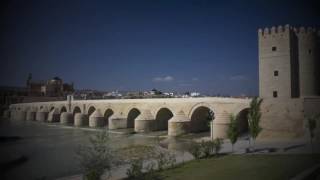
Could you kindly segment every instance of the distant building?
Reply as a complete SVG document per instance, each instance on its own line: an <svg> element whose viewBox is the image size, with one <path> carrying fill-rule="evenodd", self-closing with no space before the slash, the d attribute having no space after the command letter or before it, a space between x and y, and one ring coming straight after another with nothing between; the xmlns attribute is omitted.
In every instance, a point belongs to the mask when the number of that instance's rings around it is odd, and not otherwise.
<svg viewBox="0 0 320 180"><path fill-rule="evenodd" d="M174 93L170 92L164 92L163 95L171 97L175 96L174 95Z"/></svg>
<svg viewBox="0 0 320 180"><path fill-rule="evenodd" d="M200 95L200 93L198 92L191 92L190 95L192 97L199 97Z"/></svg>
<svg viewBox="0 0 320 180"><path fill-rule="evenodd" d="M77 99L89 100L90 99L104 99L105 94L109 93L108 92L96 90L86 89L82 89L84 90L75 90L73 94L74 94L74 98Z"/></svg>
<svg viewBox="0 0 320 180"><path fill-rule="evenodd" d="M103 94L103 99L112 99L121 98L122 96L122 94L117 91L113 91L111 92L110 92Z"/></svg>
<svg viewBox="0 0 320 180"><path fill-rule="evenodd" d="M73 84L62 83L64 82L60 78L56 77L50 80L44 81L32 81L32 74L29 74L26 84L26 87L10 87L4 86L0 87L0 115L2 111L8 108L10 104L19 103L40 102L53 101L64 100L67 94L70 94L74 92Z"/></svg>
<svg viewBox="0 0 320 180"><path fill-rule="evenodd" d="M55 77L49 80L45 81L32 81L32 74L29 74L26 85L27 85L27 88L28 96L37 96L56 97L61 97L74 92L74 87L73 83L69 84L67 83L63 83L62 79L58 78L60 77Z"/></svg>

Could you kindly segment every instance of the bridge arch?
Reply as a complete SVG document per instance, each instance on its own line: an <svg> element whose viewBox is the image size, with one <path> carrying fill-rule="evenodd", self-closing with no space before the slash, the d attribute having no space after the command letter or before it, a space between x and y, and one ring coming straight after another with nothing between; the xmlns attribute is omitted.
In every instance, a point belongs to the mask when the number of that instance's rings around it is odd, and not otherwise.
<svg viewBox="0 0 320 180"><path fill-rule="evenodd" d="M90 106L88 110L88 117L90 117L90 115L97 109L93 106Z"/></svg>
<svg viewBox="0 0 320 180"><path fill-rule="evenodd" d="M239 112L236 115L236 117L237 125L240 136L243 136L247 134L249 129L248 120L248 118L249 108L245 108L243 109Z"/></svg>
<svg viewBox="0 0 320 180"><path fill-rule="evenodd" d="M62 106L60 110L60 114L64 112L67 112L67 108L64 106Z"/></svg>
<svg viewBox="0 0 320 180"><path fill-rule="evenodd" d="M135 123L135 119L141 114L141 111L139 109L135 108L131 108L129 112L128 111L127 120L127 128L134 128Z"/></svg>
<svg viewBox="0 0 320 180"><path fill-rule="evenodd" d="M49 110L49 112L51 112L56 108L53 106L51 106Z"/></svg>
<svg viewBox="0 0 320 180"><path fill-rule="evenodd" d="M73 115L75 115L77 113L81 113L81 110L79 106L75 106L73 110Z"/></svg>
<svg viewBox="0 0 320 180"><path fill-rule="evenodd" d="M168 130L168 122L174 115L172 111L168 108L162 107L164 108L159 109L156 114L155 118L156 124L156 130Z"/></svg>
<svg viewBox="0 0 320 180"><path fill-rule="evenodd" d="M213 117L214 117L214 111L212 110L210 106L206 106L202 104L203 105L197 106L191 111L190 124L190 132L196 133L194 132L200 132L209 131L210 129L209 122L211 121L210 116L211 112Z"/></svg>
<svg viewBox="0 0 320 180"><path fill-rule="evenodd" d="M109 121L109 117L111 117L114 113L115 112L111 109L109 108L105 110L104 114L104 118L106 122L106 124L107 126Z"/></svg>

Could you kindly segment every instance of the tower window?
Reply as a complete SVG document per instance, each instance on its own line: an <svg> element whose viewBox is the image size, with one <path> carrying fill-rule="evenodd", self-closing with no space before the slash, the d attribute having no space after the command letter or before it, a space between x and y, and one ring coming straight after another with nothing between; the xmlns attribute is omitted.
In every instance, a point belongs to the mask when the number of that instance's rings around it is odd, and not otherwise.
<svg viewBox="0 0 320 180"><path fill-rule="evenodd" d="M312 52L311 48L310 50L309 48L308 53L311 54Z"/></svg>
<svg viewBox="0 0 320 180"><path fill-rule="evenodd" d="M274 45L272 48L272 51L276 51L277 49L276 45L275 47Z"/></svg>
<svg viewBox="0 0 320 180"><path fill-rule="evenodd" d="M273 91L273 97L276 98L278 97L278 95L277 91Z"/></svg>
<svg viewBox="0 0 320 180"><path fill-rule="evenodd" d="M276 70L275 72L274 70L274 76L278 76L279 74L280 73Z"/></svg>

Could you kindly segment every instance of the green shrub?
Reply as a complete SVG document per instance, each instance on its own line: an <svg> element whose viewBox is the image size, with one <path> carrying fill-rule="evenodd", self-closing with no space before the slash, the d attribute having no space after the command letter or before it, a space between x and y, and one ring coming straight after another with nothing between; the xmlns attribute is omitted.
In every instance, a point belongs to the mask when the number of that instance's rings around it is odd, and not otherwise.
<svg viewBox="0 0 320 180"><path fill-rule="evenodd" d="M168 151L160 151L162 150L158 151L155 157L156 162L157 162L159 172L160 171L166 168L172 168L174 167L176 163L176 159L174 154L173 154Z"/></svg>
<svg viewBox="0 0 320 180"><path fill-rule="evenodd" d="M116 159L115 153L111 147L110 148L109 138L108 134L104 131L102 132L97 134L89 139L89 145L87 145L79 146L76 152L77 157L80 161L80 165L84 172L84 179L91 180L99 180L104 173L107 175L106 178L109 178L111 174L111 168L119 164L118 163L117 158Z"/></svg>
<svg viewBox="0 0 320 180"><path fill-rule="evenodd" d="M218 155L222 147L223 141L221 138L217 138L213 140L214 147L213 145L214 149L214 153L217 155Z"/></svg>
<svg viewBox="0 0 320 180"><path fill-rule="evenodd" d="M194 142L193 141L190 145L190 147L188 149L189 153L192 154L195 159L200 159L202 154L201 150L201 146L200 143Z"/></svg>
<svg viewBox="0 0 320 180"><path fill-rule="evenodd" d="M206 158L210 156L213 152L215 147L214 147L215 145L213 141L203 141L200 143L201 151L201 157Z"/></svg>
<svg viewBox="0 0 320 180"><path fill-rule="evenodd" d="M138 158L140 159L134 159L130 160L129 165L130 165L129 168L128 168L126 173L128 177L128 179L142 179L143 177L143 161L145 160Z"/></svg>

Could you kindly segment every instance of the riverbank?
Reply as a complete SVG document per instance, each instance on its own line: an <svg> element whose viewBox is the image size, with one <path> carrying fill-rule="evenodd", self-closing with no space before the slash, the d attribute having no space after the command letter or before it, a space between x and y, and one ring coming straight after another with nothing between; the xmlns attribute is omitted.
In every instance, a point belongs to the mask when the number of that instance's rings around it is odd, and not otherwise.
<svg viewBox="0 0 320 180"><path fill-rule="evenodd" d="M97 132L106 130L107 129L79 128L72 126L65 126L58 123L51 124L28 121L0 121L0 136L7 137L19 137L19 141L17 138L6 138L5 142L0 144L0 163L10 162L26 156L27 160L6 172L6 179L35 179L39 178L56 179L81 179L81 170L79 167L78 161L75 156L75 152L79 145L87 144L89 137ZM166 136L167 132L155 132L148 134L134 134L130 130L109 131L111 142L114 148L120 148L138 145L145 145L159 147L169 150L175 153L179 162L186 162L193 159L192 155L186 151L188 147L193 141L209 140L209 133L190 134L177 138L169 138ZM255 147L257 151L255 154L298 154L311 153L310 143L304 139L298 139L296 140L280 140L276 141L260 140L256 142ZM235 146L235 150L234 154L245 154L249 145L246 137L241 137ZM128 166L125 165L120 168L116 169L112 172L112 179L120 179L125 177ZM227 154L231 154L231 145L229 141L225 140L220 153ZM320 145L315 143L314 152L320 152Z"/></svg>
<svg viewBox="0 0 320 180"><path fill-rule="evenodd" d="M184 164L176 168L163 171L158 174L161 178L168 180L192 180L196 179L207 180L217 179L222 180L240 179L249 180L271 180L279 180L290 179L296 176L303 171L319 163L320 163L320 154L315 155L307 154L277 154L273 155L259 154L250 155L230 155L207 159L195 160Z"/></svg>

